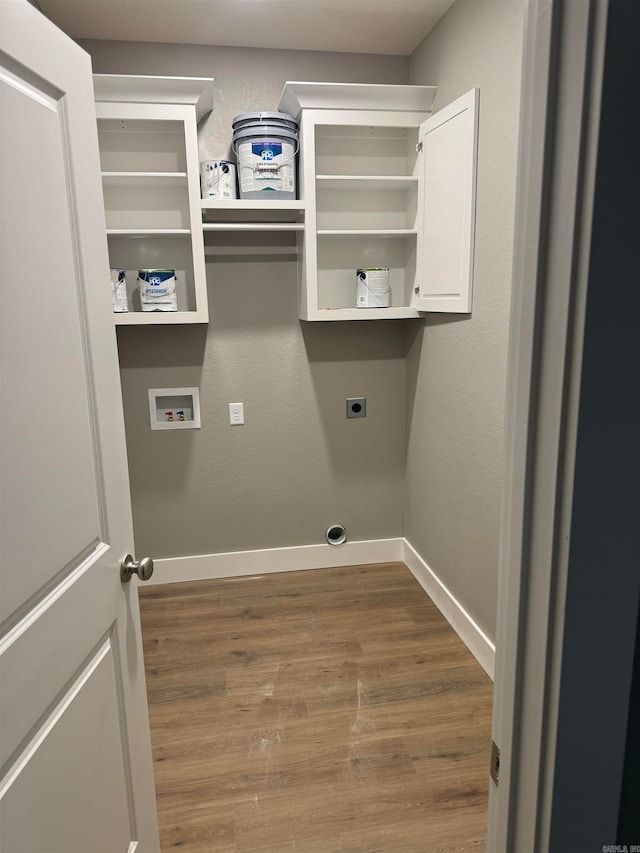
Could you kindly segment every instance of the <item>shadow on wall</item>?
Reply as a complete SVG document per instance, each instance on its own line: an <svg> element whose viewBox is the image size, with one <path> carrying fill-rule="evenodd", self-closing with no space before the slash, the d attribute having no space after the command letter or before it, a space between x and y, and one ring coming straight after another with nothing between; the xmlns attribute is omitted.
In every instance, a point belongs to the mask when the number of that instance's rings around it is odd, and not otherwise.
<svg viewBox="0 0 640 853"><path fill-rule="evenodd" d="M280 335L289 335L297 320L297 265L295 259L295 237L268 233L266 243L261 242L265 235L251 236L224 233L227 244L220 253L207 254L206 265L211 334L235 339L239 344L249 336L253 341L269 336L274 343Z"/></svg>
<svg viewBox="0 0 640 853"><path fill-rule="evenodd" d="M405 358L404 328L402 320L383 321L314 322L302 322L301 325L305 348L309 362L360 361L399 359Z"/></svg>
<svg viewBox="0 0 640 853"><path fill-rule="evenodd" d="M333 472L345 486L356 478L360 488L368 484L373 488L390 487L393 495L398 485L397 480L402 471L404 455L404 401L405 397L404 330L402 321L352 321L348 322L302 322L301 327L316 407L328 456ZM366 418L346 419L346 401L347 397L366 397Z"/></svg>
<svg viewBox="0 0 640 853"><path fill-rule="evenodd" d="M207 326L198 324L176 325L122 326L117 329L118 350L121 370L140 368L171 367L183 368L190 367L194 369L194 380L190 385L197 385L203 363L207 333Z"/></svg>
<svg viewBox="0 0 640 853"><path fill-rule="evenodd" d="M425 338L429 328L441 327L468 322L472 319L472 315L450 314L433 314L425 316L422 321L408 321L406 325L404 354L407 360L406 371L406 413L408 430L412 426L418 385L418 375L422 356L428 361L428 342Z"/></svg>

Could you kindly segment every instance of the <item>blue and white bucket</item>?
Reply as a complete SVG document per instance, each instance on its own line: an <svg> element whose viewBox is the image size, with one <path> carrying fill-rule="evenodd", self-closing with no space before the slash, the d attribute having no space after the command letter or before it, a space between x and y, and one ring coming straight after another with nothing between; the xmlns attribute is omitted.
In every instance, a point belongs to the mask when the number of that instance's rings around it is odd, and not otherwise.
<svg viewBox="0 0 640 853"><path fill-rule="evenodd" d="M255 199L267 198L272 199L296 199L296 155L298 151L298 141L297 122L293 117L283 113L248 113L236 117L233 122L233 146L237 159L239 192L240 198Z"/></svg>
<svg viewBox="0 0 640 853"><path fill-rule="evenodd" d="M177 295L176 291L177 283L175 270L161 269L138 270L137 284L143 312L161 311L166 312L177 311Z"/></svg>
<svg viewBox="0 0 640 853"><path fill-rule="evenodd" d="M259 112L252 112L240 115L233 119L232 126L234 131L245 128L249 126L256 128L265 125L280 127L284 127L297 132L298 128L298 122L293 116L277 111L261 111Z"/></svg>
<svg viewBox="0 0 640 853"><path fill-rule="evenodd" d="M202 199L208 199L229 200L237 198L236 181L236 165L228 160L207 160L200 162L200 179Z"/></svg>

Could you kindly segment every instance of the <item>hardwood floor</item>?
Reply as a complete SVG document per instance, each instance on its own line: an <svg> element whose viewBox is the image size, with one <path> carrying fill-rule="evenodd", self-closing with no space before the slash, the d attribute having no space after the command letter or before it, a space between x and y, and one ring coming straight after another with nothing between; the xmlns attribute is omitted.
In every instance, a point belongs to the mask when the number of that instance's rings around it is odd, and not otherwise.
<svg viewBox="0 0 640 853"><path fill-rule="evenodd" d="M485 849L492 692L493 684L403 564L390 563L140 588L146 672L162 850L280 853L428 853Z"/></svg>

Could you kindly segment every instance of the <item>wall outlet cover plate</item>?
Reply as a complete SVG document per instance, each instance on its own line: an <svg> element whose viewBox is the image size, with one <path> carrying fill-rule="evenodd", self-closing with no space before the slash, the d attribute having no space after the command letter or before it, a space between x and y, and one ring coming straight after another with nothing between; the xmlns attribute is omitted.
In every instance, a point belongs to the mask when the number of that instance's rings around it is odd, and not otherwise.
<svg viewBox="0 0 640 853"><path fill-rule="evenodd" d="M362 418L366 417L366 397L354 397L346 399L346 416L348 419L355 418Z"/></svg>

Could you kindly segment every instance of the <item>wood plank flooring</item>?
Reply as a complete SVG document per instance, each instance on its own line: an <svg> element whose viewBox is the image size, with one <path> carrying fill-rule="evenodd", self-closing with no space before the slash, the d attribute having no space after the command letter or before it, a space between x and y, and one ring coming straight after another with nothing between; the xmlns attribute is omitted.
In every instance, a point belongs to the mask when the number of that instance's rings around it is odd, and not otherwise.
<svg viewBox="0 0 640 853"><path fill-rule="evenodd" d="M162 849L229 853L438 853L485 849L492 692L490 680L402 563L390 563L140 588L146 672Z"/></svg>

